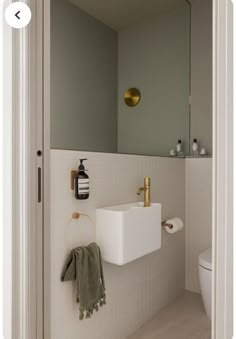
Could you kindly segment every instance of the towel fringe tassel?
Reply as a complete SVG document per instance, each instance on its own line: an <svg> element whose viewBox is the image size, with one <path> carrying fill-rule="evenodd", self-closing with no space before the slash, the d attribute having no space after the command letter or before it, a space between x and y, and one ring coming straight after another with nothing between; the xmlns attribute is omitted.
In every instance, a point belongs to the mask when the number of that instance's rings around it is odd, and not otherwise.
<svg viewBox="0 0 236 339"><path fill-rule="evenodd" d="M101 307L106 304L106 295L104 294L102 298L96 303L92 306L87 309L81 309L80 307L80 314L79 319L82 320L84 319L84 317L87 319L91 318L92 315L94 311L94 309L97 313L99 309L99 305Z"/></svg>

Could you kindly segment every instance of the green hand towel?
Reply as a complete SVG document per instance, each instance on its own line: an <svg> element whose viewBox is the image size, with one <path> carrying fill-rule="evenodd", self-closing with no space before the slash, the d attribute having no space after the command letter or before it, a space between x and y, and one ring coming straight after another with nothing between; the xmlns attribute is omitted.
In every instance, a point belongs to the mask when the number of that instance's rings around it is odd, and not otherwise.
<svg viewBox="0 0 236 339"><path fill-rule="evenodd" d="M86 313L86 318L90 318L94 310L98 311L99 306L106 304L105 287L102 263L101 254L100 249L96 243L92 243L85 247L80 247L73 249L67 259L62 272L61 277L61 281L69 281L76 280L76 287L77 301L80 305L79 304L80 316L81 321L84 317L84 313Z"/></svg>

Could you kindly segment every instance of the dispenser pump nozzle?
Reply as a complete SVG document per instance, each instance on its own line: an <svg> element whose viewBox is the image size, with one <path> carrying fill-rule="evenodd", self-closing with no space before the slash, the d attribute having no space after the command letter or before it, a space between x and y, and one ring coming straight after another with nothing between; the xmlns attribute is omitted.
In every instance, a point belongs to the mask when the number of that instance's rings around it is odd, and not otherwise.
<svg viewBox="0 0 236 339"><path fill-rule="evenodd" d="M80 163L79 168L80 171L84 171L85 169L83 162L87 160L88 159L80 159Z"/></svg>

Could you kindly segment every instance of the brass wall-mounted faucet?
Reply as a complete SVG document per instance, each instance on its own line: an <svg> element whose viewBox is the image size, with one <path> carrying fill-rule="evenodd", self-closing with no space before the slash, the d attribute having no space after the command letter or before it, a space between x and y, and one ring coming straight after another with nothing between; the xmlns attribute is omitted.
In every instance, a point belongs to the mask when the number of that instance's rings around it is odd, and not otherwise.
<svg viewBox="0 0 236 339"><path fill-rule="evenodd" d="M150 177L145 177L144 180L144 187L139 188L137 192L137 195L141 195L141 192L144 192L144 207L150 207L151 203L150 198L150 194L151 188L150 184L151 180Z"/></svg>

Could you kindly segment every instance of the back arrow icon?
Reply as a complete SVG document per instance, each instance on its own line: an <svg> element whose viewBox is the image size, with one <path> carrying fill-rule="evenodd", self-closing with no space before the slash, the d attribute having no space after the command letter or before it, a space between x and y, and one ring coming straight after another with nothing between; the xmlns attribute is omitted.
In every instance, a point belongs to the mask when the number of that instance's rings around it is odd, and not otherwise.
<svg viewBox="0 0 236 339"><path fill-rule="evenodd" d="M18 16L20 13L20 11L18 11L15 15L17 19L21 20L20 19L20 17Z"/></svg>

